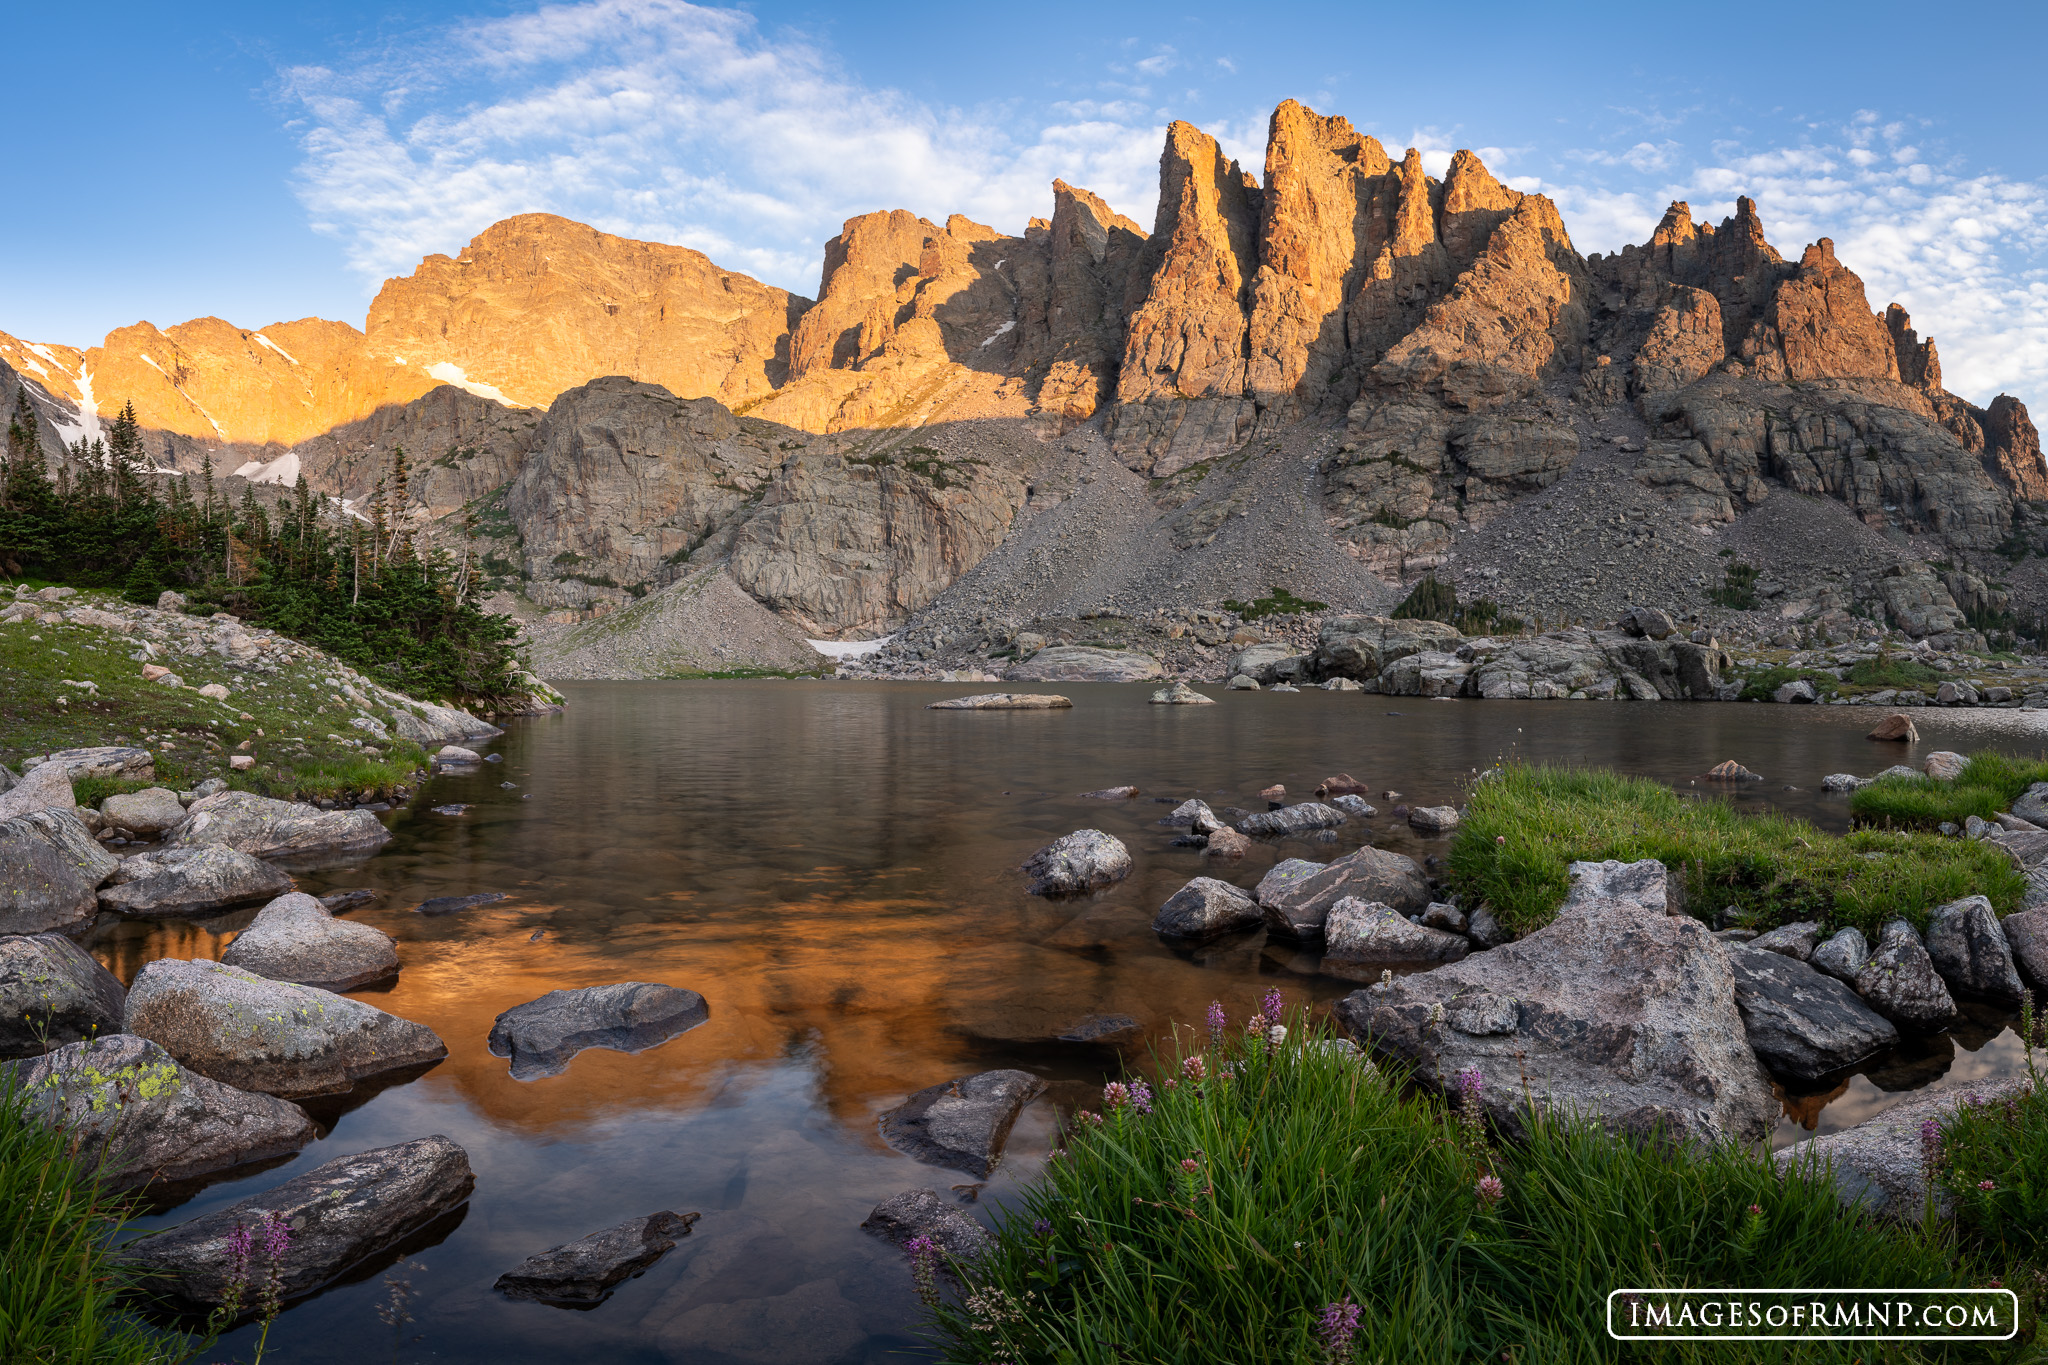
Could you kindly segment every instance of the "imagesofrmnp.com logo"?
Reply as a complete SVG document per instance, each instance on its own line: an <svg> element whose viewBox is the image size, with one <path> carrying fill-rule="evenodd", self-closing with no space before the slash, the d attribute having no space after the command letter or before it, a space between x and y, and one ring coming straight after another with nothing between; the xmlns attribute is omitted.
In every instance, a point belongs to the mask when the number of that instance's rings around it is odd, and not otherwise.
<svg viewBox="0 0 2048 1365"><path fill-rule="evenodd" d="M1908 1340L1987 1341L2012 1339L2019 1328L2017 1295L2003 1289L1897 1290L1622 1289L1611 1292L1606 1305L1609 1336L1619 1340L1705 1341L1713 1340Z"/></svg>

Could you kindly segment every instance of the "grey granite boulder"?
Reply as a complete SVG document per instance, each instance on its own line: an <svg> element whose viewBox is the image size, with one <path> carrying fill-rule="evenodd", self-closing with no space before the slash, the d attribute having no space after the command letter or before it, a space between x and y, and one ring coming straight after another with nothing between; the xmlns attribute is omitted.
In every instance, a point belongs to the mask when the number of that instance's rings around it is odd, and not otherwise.
<svg viewBox="0 0 2048 1365"><path fill-rule="evenodd" d="M2003 850L2021 872L2029 872L2048 864L2048 829L2014 830L2003 828L1984 837L1983 842Z"/></svg>
<svg viewBox="0 0 2048 1365"><path fill-rule="evenodd" d="M0 934L72 933L90 926L97 909L97 885L118 866L118 860L104 851L69 811L37 810L0 822Z"/></svg>
<svg viewBox="0 0 2048 1365"><path fill-rule="evenodd" d="M1729 949L1729 961L1734 974L1735 996L1750 1047L1774 1074L1809 1081L1861 1062L1897 1044L1899 1037L1896 1027L1865 1005L1849 987L1789 955L1768 951L1758 952L1753 944Z"/></svg>
<svg viewBox="0 0 2048 1365"><path fill-rule="evenodd" d="M1010 681L1067 682L1123 682L1148 681L1162 676L1163 668L1156 658L1136 651L1106 649L1089 646L1054 646L1040 651L1027 661L1011 666L1003 676Z"/></svg>
<svg viewBox="0 0 2048 1365"><path fill-rule="evenodd" d="M1759 936L1748 944L1750 948L1784 955L1805 962L1810 960L1817 945L1821 926L1815 921L1802 921L1781 926Z"/></svg>
<svg viewBox="0 0 2048 1365"><path fill-rule="evenodd" d="M1956 1014L1954 1002L1917 933L1906 920L1894 920L1885 925L1876 949L1858 974L1854 984L1858 994L1878 1012L1897 1024L1926 1029L1945 1023Z"/></svg>
<svg viewBox="0 0 2048 1365"><path fill-rule="evenodd" d="M2017 1007L2028 995L2018 972L2007 939L1988 899L1979 894L1938 907L1930 914L1925 947L1936 971L1954 994Z"/></svg>
<svg viewBox="0 0 2048 1365"><path fill-rule="evenodd" d="M487 739L503 734L503 730L460 709L407 700L388 693L384 699L396 702L390 713L390 733L428 748L467 739Z"/></svg>
<svg viewBox="0 0 2048 1365"><path fill-rule="evenodd" d="M321 901L304 893L293 892L271 900L222 953L221 962L276 981L291 982L340 992L397 974L399 961L393 939L373 926L336 919Z"/></svg>
<svg viewBox="0 0 2048 1365"><path fill-rule="evenodd" d="M1378 813L1377 809L1359 795L1346 793L1329 797L1329 803L1349 815L1361 819L1375 817Z"/></svg>
<svg viewBox="0 0 2048 1365"><path fill-rule="evenodd" d="M1219 824L1209 806L1200 800L1192 798L1183 802L1157 822L1161 825L1174 828L1204 828L1205 824Z"/></svg>
<svg viewBox="0 0 2048 1365"><path fill-rule="evenodd" d="M147 781L155 778L153 755L148 751L134 746L98 746L60 750L25 761L24 768L31 771L47 766L55 767L66 773L71 780L108 779L131 781Z"/></svg>
<svg viewBox="0 0 2048 1365"><path fill-rule="evenodd" d="M929 1238L944 1256L957 1261L974 1260L995 1246L995 1238L988 1230L931 1188L906 1190L878 1204L860 1226L900 1246L918 1237Z"/></svg>
<svg viewBox="0 0 2048 1365"><path fill-rule="evenodd" d="M1214 878L1198 877L1189 882L1162 905L1152 924L1153 930L1164 937L1203 939L1259 926L1262 916L1258 902L1234 885Z"/></svg>
<svg viewBox="0 0 2048 1365"><path fill-rule="evenodd" d="M1464 935L1469 929L1469 919L1454 902L1432 902L1422 912L1419 922L1425 927Z"/></svg>
<svg viewBox="0 0 2048 1365"><path fill-rule="evenodd" d="M217 962L162 959L146 965L131 984L125 1012L126 1031L154 1040L190 1069L232 1086L295 1099L346 1092L359 1082L385 1073L440 1061L448 1052L432 1030L353 999L313 987L274 981Z"/></svg>
<svg viewBox="0 0 2048 1365"><path fill-rule="evenodd" d="M1461 818L1456 808L1451 806L1415 807L1408 812L1407 821L1411 828L1426 834L1445 834L1454 831L1460 823Z"/></svg>
<svg viewBox="0 0 2048 1365"><path fill-rule="evenodd" d="M1817 970L1853 986L1870 957L1868 944L1861 932L1853 927L1846 927L1813 947L1808 960Z"/></svg>
<svg viewBox="0 0 2048 1365"><path fill-rule="evenodd" d="M158 1044L130 1034L116 1033L72 1044L19 1065L17 1079L29 1113L45 1125L64 1129L95 1162L110 1186L123 1189L151 1182L180 1182L297 1151L316 1136L313 1123L297 1105L268 1095L235 1089L184 1068Z"/></svg>
<svg viewBox="0 0 2048 1365"><path fill-rule="evenodd" d="M33 1056L56 1047L120 1030L126 993L119 980L70 939L56 934L0 937L0 1058Z"/></svg>
<svg viewBox="0 0 2048 1365"><path fill-rule="evenodd" d="M1488 906L1483 903L1474 908L1469 918L1466 932L1476 946L1482 949L1489 949L1514 940L1514 934L1500 923Z"/></svg>
<svg viewBox="0 0 2048 1365"><path fill-rule="evenodd" d="M522 1081L554 1076L565 1070L577 1052L593 1047L629 1053L645 1051L706 1022L710 1016L705 998L695 991L651 982L625 982L578 989L559 989L497 1015L488 1038L491 1055L511 1059L510 1076Z"/></svg>
<svg viewBox="0 0 2048 1365"><path fill-rule="evenodd" d="M989 693L975 695L928 704L925 709L956 710L989 710L994 711L1068 709L1072 707L1071 699L1054 694Z"/></svg>
<svg viewBox="0 0 2048 1365"><path fill-rule="evenodd" d="M1215 700L1197 692L1184 681L1177 681L1166 688L1155 690L1150 697L1150 704L1161 705L1216 705Z"/></svg>
<svg viewBox="0 0 2048 1365"><path fill-rule="evenodd" d="M183 821L186 813L175 792L162 787L151 787L138 792L109 796L101 804L101 814L108 824L146 836L158 835Z"/></svg>
<svg viewBox="0 0 2048 1365"><path fill-rule="evenodd" d="M195 802L187 811L187 818L166 835L166 842L174 846L225 845L252 856L267 858L300 858L371 851L392 838L373 813L365 810L327 811L305 804L277 800L239 791L227 791Z"/></svg>
<svg viewBox="0 0 2048 1365"><path fill-rule="evenodd" d="M2048 990L2048 906L2021 911L2009 916L2001 924L2016 964L2023 977L2037 989Z"/></svg>
<svg viewBox="0 0 2048 1365"><path fill-rule="evenodd" d="M997 1069L923 1089L881 1116L880 1129L886 1142L922 1162L963 1170L978 1178L987 1176L1000 1159L1009 1132L1022 1108L1046 1088L1044 1083L1027 1072Z"/></svg>
<svg viewBox="0 0 2048 1365"><path fill-rule="evenodd" d="M1526 1132L1529 1102L1546 1110L1576 1113L1622 1132L1642 1133L1657 1127L1686 1140L1756 1139L1767 1133L1780 1110L1767 1075L1746 1040L1727 952L1696 919L1664 913L1661 880L1644 874L1629 878L1640 887L1636 898L1580 896L1568 902L1550 924L1477 956L1352 993L1339 1003L1336 1013L1358 1041L1410 1066L1419 1083L1448 1091L1458 1070L1477 1069L1483 1076L1482 1101L1492 1119L1511 1135ZM1483 997L1514 1002L1515 1009L1465 1010Z"/></svg>
<svg viewBox="0 0 2048 1365"><path fill-rule="evenodd" d="M592 1306L605 1301L619 1283L646 1270L675 1245L678 1238L687 1234L701 1215L660 1211L623 1222L532 1256L499 1277L493 1288L511 1298L573 1307Z"/></svg>
<svg viewBox="0 0 2048 1365"><path fill-rule="evenodd" d="M1127 848L1120 840L1096 829L1083 829L1062 837L1033 854L1021 867L1032 879L1028 894L1052 896L1080 894L1112 884L1128 875L1133 865Z"/></svg>
<svg viewBox="0 0 2048 1365"><path fill-rule="evenodd" d="M1609 860L1597 863L1582 861L1568 865L1569 888L1564 908L1610 900L1624 901L1654 911L1674 915L1686 914L1683 880L1669 873L1662 863L1655 860L1642 860L1631 863Z"/></svg>
<svg viewBox="0 0 2048 1365"><path fill-rule="evenodd" d="M203 915L275 897L291 889L292 878L272 864L221 844L158 850L124 859L99 895L100 908L114 913L142 917Z"/></svg>
<svg viewBox="0 0 2048 1365"><path fill-rule="evenodd" d="M2036 783L2029 786L2025 793L2014 801L2010 813L2019 819L2040 827L2048 827L2048 783Z"/></svg>
<svg viewBox="0 0 2048 1365"><path fill-rule="evenodd" d="M1296 836L1319 830L1334 828L1345 823L1349 817L1335 807L1318 802L1306 802L1276 810L1256 813L1238 822L1237 829L1246 835L1258 837Z"/></svg>
<svg viewBox="0 0 2048 1365"><path fill-rule="evenodd" d="M1281 937L1307 941L1322 937L1330 908L1346 896L1382 903L1405 913L1420 911L1429 904L1428 886L1417 863L1403 855L1367 846L1325 865L1292 858L1279 863L1261 880L1255 892L1270 930Z"/></svg>
<svg viewBox="0 0 2048 1365"><path fill-rule="evenodd" d="M231 1245L238 1227L255 1231L255 1253L247 1271L260 1281L275 1271L288 1302L323 1287L357 1264L398 1245L467 1200L476 1182L465 1151L449 1138L437 1135L334 1160L251 1198L135 1240L122 1248L122 1260L142 1277L150 1292L183 1309L207 1312L226 1302L235 1286L235 1255ZM264 1252L262 1226L272 1218L291 1228L289 1249L273 1268ZM252 1294L242 1300L245 1317L255 1311Z"/></svg>
<svg viewBox="0 0 2048 1365"><path fill-rule="evenodd" d="M1773 1154L1777 1169L1812 1180L1830 1180L1841 1204L1881 1217L1909 1223L1920 1220L1927 1208L1928 1192L1921 1124L1928 1120L1943 1121L1970 1097L1952 1090L1914 1096L1853 1127L1798 1142ZM1936 1188L1934 1212L1944 1217L1951 1210L1948 1195ZM1999 1085L1982 1092L1980 1099L1996 1103L2011 1087Z"/></svg>
<svg viewBox="0 0 2048 1365"><path fill-rule="evenodd" d="M61 765L47 765L40 768L31 769L16 783L0 792L0 820L12 819L35 811L48 810L72 811L76 805L70 775Z"/></svg>
<svg viewBox="0 0 2048 1365"><path fill-rule="evenodd" d="M1323 969L1343 976L1391 967L1457 961L1470 952L1471 942L1463 935L1416 924L1391 906L1354 897L1341 898L1330 910L1325 924Z"/></svg>

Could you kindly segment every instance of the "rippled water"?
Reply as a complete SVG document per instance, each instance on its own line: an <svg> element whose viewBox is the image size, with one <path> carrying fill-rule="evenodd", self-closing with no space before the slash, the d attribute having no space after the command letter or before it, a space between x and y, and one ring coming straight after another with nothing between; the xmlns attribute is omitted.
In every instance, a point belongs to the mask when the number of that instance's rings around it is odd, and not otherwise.
<svg viewBox="0 0 2048 1365"><path fill-rule="evenodd" d="M1268 984L1327 1004L1354 986L1316 973L1316 955L1257 935L1192 951L1163 945L1148 929L1155 908L1189 877L1217 871L1154 822L1186 795L1251 808L1274 781L1301 795L1340 770L1422 805L1456 801L1472 772L1506 755L1600 763L1681 785L1726 757L1767 775L1736 798L1846 828L1846 799L1817 791L1824 773L1874 770L1937 748L2048 749L2048 712L1921 712L1915 749L1866 742L1870 709L1741 705L1434 702L1344 694L1225 694L1217 707L1150 707L1145 688L1071 684L1072 711L1010 713L927 712L924 703L973 689L957 685L767 682L572 684L565 715L517 723L479 773L436 778L412 808L389 815L396 841L369 863L302 876L303 890L378 889L383 899L351 915L394 935L404 964L396 987L360 997L438 1031L451 1056L424 1076L320 1111L325 1135L291 1162L215 1187L146 1223L171 1223L232 1202L341 1155L439 1132L463 1144L478 1176L467 1211L423 1236L397 1268L380 1264L288 1311L270 1335L280 1359L739 1361L770 1365L903 1359L917 1310L897 1252L857 1225L888 1194L924 1185L996 1202L1039 1167L1062 1105L1089 1101L1117 1054L1053 1041L1086 1014L1129 1013L1156 1037L1220 997L1240 1014ZM703 992L710 1022L638 1056L588 1050L558 1077L518 1083L484 1045L494 1015L553 988L657 980ZM916 1089L998 1065L1027 1068L1053 1084L1025 1114L988 1186L894 1153L877 1138L877 1116ZM576 1313L497 1297L491 1282L528 1254L664 1207L704 1215L675 1251L596 1310ZM1776 1142L1861 1121L1914 1087L1968 1085L2018 1068L2018 1040L1988 1013L1871 1066L1828 1096L1789 1097ZM1054 903L1027 896L1015 866L1050 839L1089 825L1129 843L1137 868L1126 881L1088 900ZM205 922L125 923L93 945L125 981L155 956L215 957L252 914ZM1264 844L1227 876L1247 887L1282 856L1331 857L1357 845L1354 824L1336 844ZM491 891L508 900L444 919L409 913L420 900ZM1370 823L1374 842L1426 859L1446 849L1382 817ZM378 1319L394 1275L411 1282L415 1321L395 1332ZM1075 793L1131 782L1144 792L1132 802L1085 801Z"/></svg>

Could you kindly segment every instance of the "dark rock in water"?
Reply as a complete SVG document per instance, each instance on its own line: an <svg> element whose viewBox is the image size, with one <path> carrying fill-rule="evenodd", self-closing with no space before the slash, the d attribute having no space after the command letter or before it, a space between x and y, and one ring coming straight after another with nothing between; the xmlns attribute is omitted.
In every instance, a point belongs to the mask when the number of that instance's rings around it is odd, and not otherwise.
<svg viewBox="0 0 2048 1365"><path fill-rule="evenodd" d="M447 915L499 902L508 899L507 893L489 892L457 897L437 897L422 902L413 908L414 913L429 916Z"/></svg>
<svg viewBox="0 0 2048 1365"><path fill-rule="evenodd" d="M542 940L546 933L546 928L536 928L529 937L529 942L538 942Z"/></svg>
<svg viewBox="0 0 2048 1365"><path fill-rule="evenodd" d="M929 1187L904 1191L880 1203L860 1226L900 1246L919 1236L931 1239L945 1256L961 1262L977 1258L996 1245L991 1232Z"/></svg>
<svg viewBox="0 0 2048 1365"><path fill-rule="evenodd" d="M1304 941L1322 937L1330 909L1342 898L1353 897L1385 904L1405 913L1423 910L1429 903L1427 884L1418 865L1407 856L1367 846L1325 865L1291 858L1276 865L1259 883L1255 893L1270 931L1281 936Z"/></svg>
<svg viewBox="0 0 2048 1365"><path fill-rule="evenodd" d="M0 937L0 1058L27 1057L98 1035L120 1032L126 993L119 980L70 939L54 934Z"/></svg>
<svg viewBox="0 0 2048 1365"><path fill-rule="evenodd" d="M1940 906L1931 912L1925 946L1935 969L1955 994L2016 1006L2027 998L2027 990L2016 968L2006 935L1987 897L1978 895Z"/></svg>
<svg viewBox="0 0 2048 1365"><path fill-rule="evenodd" d="M1854 983L1858 994L1878 1012L1898 1024L1927 1029L1948 1021L1956 1012L1954 1002L1917 933L1906 920L1893 920L1884 927L1876 950L1862 968Z"/></svg>
<svg viewBox="0 0 2048 1365"><path fill-rule="evenodd" d="M1162 905L1152 924L1154 932L1168 937L1202 939L1257 926L1262 919L1258 903L1234 885L1214 878L1198 877L1189 882Z"/></svg>
<svg viewBox="0 0 2048 1365"><path fill-rule="evenodd" d="M504 760L503 755L498 753L493 753L485 756L483 761L487 763L502 763Z"/></svg>
<svg viewBox="0 0 2048 1365"><path fill-rule="evenodd" d="M1011 1127L1022 1108L1046 1088L1038 1078L1017 1070L996 1070L967 1077L921 1090L881 1116L881 1130L886 1142L922 1162L960 1169L978 1177L986 1177L998 1162Z"/></svg>
<svg viewBox="0 0 2048 1365"><path fill-rule="evenodd" d="M292 889L292 879L269 862L225 845L202 845L197 847L164 849L124 859L109 885L99 895L101 909L118 914L149 917L211 914L227 908L274 898Z"/></svg>
<svg viewBox="0 0 2048 1365"><path fill-rule="evenodd" d="M235 1256L230 1244L238 1227L255 1231L255 1249L246 1274L259 1282L275 1272L286 1300L296 1299L331 1282L354 1265L392 1247L468 1198L475 1181L465 1151L450 1139L436 1135L335 1160L247 1200L131 1242L121 1249L121 1259L141 1276L148 1291L186 1309L207 1312L223 1304L237 1290ZM262 1224L274 1218L291 1228L290 1246L274 1267L264 1254ZM255 1313L254 1295L243 1294L242 1316Z"/></svg>
<svg viewBox="0 0 2048 1365"><path fill-rule="evenodd" d="M1079 793L1081 799L1090 799L1110 801L1117 801L1133 799L1139 795L1139 789L1135 786L1120 786Z"/></svg>
<svg viewBox="0 0 2048 1365"><path fill-rule="evenodd" d="M1033 879L1028 894L1051 896L1077 894L1104 887L1127 876L1133 866L1127 847L1119 840L1099 830L1083 829L1061 838L1034 853L1021 867Z"/></svg>
<svg viewBox="0 0 2048 1365"><path fill-rule="evenodd" d="M156 1043L132 1034L116 1034L71 1044L19 1065L17 1082L30 1116L71 1136L113 1189L126 1189L152 1181L179 1182L299 1150L316 1136L313 1123L299 1106L269 1095L235 1089L186 1069Z"/></svg>
<svg viewBox="0 0 2048 1365"><path fill-rule="evenodd" d="M1095 1044L1129 1041L1141 1031L1138 1021L1128 1015L1116 1014L1087 1016L1057 1037L1057 1041L1072 1043Z"/></svg>
<svg viewBox="0 0 2048 1365"><path fill-rule="evenodd" d="M1331 797L1328 803L1353 817L1363 819L1371 818L1378 814L1377 808L1372 805L1361 796L1345 794Z"/></svg>
<svg viewBox="0 0 2048 1365"><path fill-rule="evenodd" d="M493 1287L510 1298L570 1306L587 1306L604 1302L618 1283L645 1270L676 1244L676 1239L687 1234L701 1214L664 1211L632 1219L532 1256L498 1278Z"/></svg>
<svg viewBox="0 0 2048 1365"><path fill-rule="evenodd" d="M1238 822L1237 829L1248 836L1297 836L1316 830L1332 828L1344 824L1349 817L1335 807L1317 802L1305 803L1251 815Z"/></svg>
<svg viewBox="0 0 2048 1365"><path fill-rule="evenodd" d="M1864 1061L1895 1045L1900 1037L1895 1027L1868 1007L1846 985L1787 955L1751 947L1730 950L1729 963L1734 973L1735 995L1750 1046L1772 1072L1799 1080L1812 1080Z"/></svg>
<svg viewBox="0 0 2048 1365"><path fill-rule="evenodd" d="M333 893L319 898L331 914L340 915L381 899L383 893L368 889L352 889Z"/></svg>
<svg viewBox="0 0 2048 1365"><path fill-rule="evenodd" d="M292 982L339 992L391 977L399 971L398 955L392 937L369 925L336 919L320 900L295 891L271 901L221 955L221 962L276 981Z"/></svg>
<svg viewBox="0 0 2048 1365"><path fill-rule="evenodd" d="M510 1059L513 1079L532 1080L559 1074L581 1050L596 1047L630 1053L647 1050L705 1022L709 1018L707 1001L697 992L658 983L628 982L571 990L556 990L498 1015L487 1040L491 1055Z"/></svg>
<svg viewBox="0 0 2048 1365"><path fill-rule="evenodd" d="M154 1040L186 1067L233 1087L295 1099L343 1093L371 1077L444 1059L448 1049L430 1029L350 998L312 987L275 981L217 962L162 959L145 965L131 986L125 1008L126 1031Z"/></svg>
<svg viewBox="0 0 2048 1365"><path fill-rule="evenodd" d="M464 803L451 803L430 808L433 813L450 816L458 816L464 814L467 810L471 809L471 805Z"/></svg>
<svg viewBox="0 0 2048 1365"><path fill-rule="evenodd" d="M1215 816L1206 803L1192 798L1177 805L1173 811L1158 821L1160 825L1176 828L1202 828L1205 823L1216 823Z"/></svg>
<svg viewBox="0 0 2048 1365"><path fill-rule="evenodd" d="M1710 769L1703 777L1707 779L1730 781L1763 781L1762 775L1754 772L1733 760L1726 760Z"/></svg>

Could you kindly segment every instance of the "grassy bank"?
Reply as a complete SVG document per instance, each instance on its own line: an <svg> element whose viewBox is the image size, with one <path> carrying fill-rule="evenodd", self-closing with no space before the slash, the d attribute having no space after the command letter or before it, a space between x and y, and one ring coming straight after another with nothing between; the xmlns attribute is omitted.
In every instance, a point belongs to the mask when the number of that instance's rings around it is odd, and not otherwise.
<svg viewBox="0 0 2048 1365"><path fill-rule="evenodd" d="M1690 910L1705 918L1732 904L1749 927L1764 928L1799 919L1816 919L1831 927L1853 925L1871 936L1888 919L1903 916L1922 928L1929 909L1966 895L1985 894L2002 915L2017 907L2025 882L2002 851L1979 844L1904 830L1863 830L1841 838L1784 815L1741 813L1724 800L1683 795L1660 783L1595 769L1507 765L1476 785L1449 857L1450 881L1471 902L1487 902L1502 923L1520 935L1548 923L1569 889L1568 866L1575 861L1658 859L1682 875Z"/></svg>
<svg viewBox="0 0 2048 1365"><path fill-rule="evenodd" d="M194 656L165 650L157 661L174 669L188 686L176 689L143 680L138 654L143 635L95 625L47 621L0 625L0 761L18 772L21 759L67 747L134 743L156 754L157 785L183 790L210 776L264 795L332 798L386 796L413 782L427 764L421 747L397 738L379 744L349 722L370 709L347 695L367 696L357 674L318 650L281 639L264 656L278 665L275 672L234 669L212 652ZM51 606L134 610L108 595L83 594ZM117 784L81 784L80 803L123 789ZM230 691L224 702L199 695L198 687L217 682ZM252 769L233 771L228 759L239 751L256 759Z"/></svg>
<svg viewBox="0 0 2048 1365"><path fill-rule="evenodd" d="M1937 829L1942 823L1963 824L1971 815L1986 819L2006 810L2034 783L2048 781L2048 760L2016 758L1989 752L1972 755L1960 776L1947 782L1923 775L1886 777L1857 790L1851 797L1851 814L1861 823L1889 828L1923 830Z"/></svg>
<svg viewBox="0 0 2048 1365"><path fill-rule="evenodd" d="M1627 1286L1950 1287L1983 1284L1999 1273L2027 1299L2028 1336L2039 1280L1941 1229L1876 1225L1842 1211L1830 1186L1780 1178L1768 1160L1734 1148L1703 1152L1621 1142L1587 1126L1538 1125L1526 1146L1494 1145L1481 1124L1434 1100L1403 1100L1398 1079L1323 1044L1297 1012L1281 1045L1231 1028L1221 1045L1183 1029L1180 1050L1159 1059L1155 1089L1075 1125L1065 1150L1001 1223L999 1246L948 1299L930 1292L932 1330L948 1362L1084 1365L1142 1362L1326 1365L1336 1361L1545 1363L1647 1358L1607 1340L1603 1314L1608 1291ZM2011 1359L2012 1351L1846 1342L1785 1347L1812 1361ZM1791 1359L1748 1345L1660 1343L1658 1361ZM1340 1344L1332 1335L1346 1304L1357 1305L1356 1333ZM1515 1084L1514 1077L1482 1076L1479 1085Z"/></svg>

